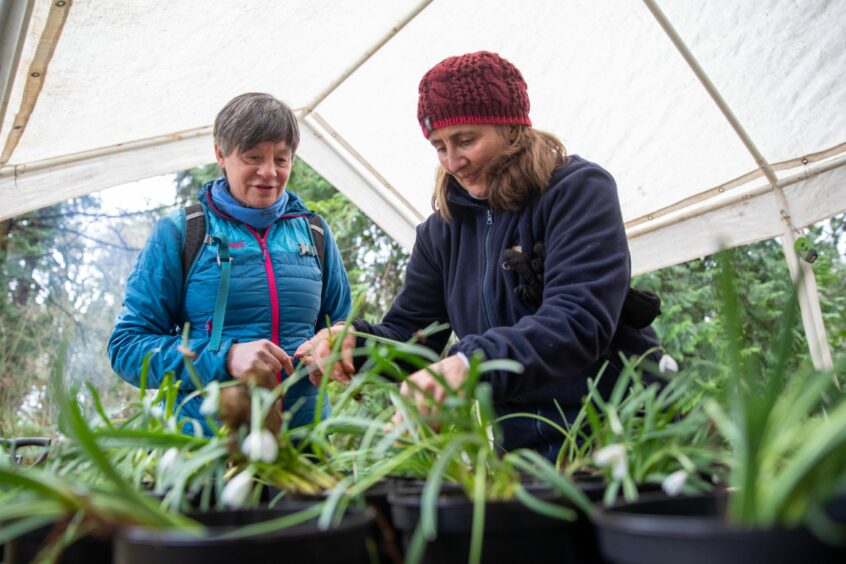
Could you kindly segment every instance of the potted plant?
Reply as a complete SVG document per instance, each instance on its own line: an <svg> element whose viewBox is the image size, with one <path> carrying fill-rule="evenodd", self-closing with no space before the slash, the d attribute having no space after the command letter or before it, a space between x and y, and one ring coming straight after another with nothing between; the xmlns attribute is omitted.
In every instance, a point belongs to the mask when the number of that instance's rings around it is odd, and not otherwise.
<svg viewBox="0 0 846 564"><path fill-rule="evenodd" d="M369 385L384 390L391 404L371 421L353 417L334 417L324 422L328 429L356 428L359 437L355 450L347 456L352 472L346 479L353 492L374 485L387 476L417 477L421 479L395 482L389 494L393 522L403 537L407 562L467 561L472 562L513 561L529 543L536 558L560 561L572 543L567 537L568 520L576 518L575 506L590 512L590 503L553 465L531 450L501 454L495 446L497 430L489 386L479 379L486 370L501 369L520 370L519 364L506 361L481 362L473 358L468 377L459 390L453 390L434 416L422 416L417 407L398 394L395 384L389 384L379 376L385 374L398 381L407 375L403 367L423 369L438 359L430 350L412 343L398 343L368 336L368 346L356 352L366 354L368 360L338 403L342 406ZM387 425L395 410L403 416L401 424Z"/></svg>
<svg viewBox="0 0 846 564"><path fill-rule="evenodd" d="M706 399L705 410L726 441L729 472L727 497L718 496L643 500L611 507L594 515L603 554L610 562L739 562L756 561L779 562L842 562L846 556L844 522L835 523L827 506L846 484L846 399L837 384L846 364L842 359L832 371L817 372L808 367L793 368L790 357L793 323L797 314L795 298L787 309L783 332L770 363L761 363L741 353L743 346L734 278L724 254L721 258L720 288L723 295L727 352L724 394Z"/></svg>

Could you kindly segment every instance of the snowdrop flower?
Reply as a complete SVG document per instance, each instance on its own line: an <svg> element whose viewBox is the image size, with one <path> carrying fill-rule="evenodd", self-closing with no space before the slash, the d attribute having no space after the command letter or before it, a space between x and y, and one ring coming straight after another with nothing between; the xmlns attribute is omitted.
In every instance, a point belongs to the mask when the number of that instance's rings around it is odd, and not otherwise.
<svg viewBox="0 0 846 564"><path fill-rule="evenodd" d="M669 474L663 481L661 486L663 491L669 496L676 496L680 494L688 476L687 470L681 469Z"/></svg>
<svg viewBox="0 0 846 564"><path fill-rule="evenodd" d="M261 429L258 434L254 433L250 433L244 440L242 444L242 451L248 456L251 461L263 461L269 463L275 461L278 453L278 445L275 437L268 429Z"/></svg>
<svg viewBox="0 0 846 564"><path fill-rule="evenodd" d="M248 471L243 471L235 476L225 485L221 494L221 501L227 507L235 509L242 508L251 490L253 481L252 473Z"/></svg>
<svg viewBox="0 0 846 564"><path fill-rule="evenodd" d="M616 480L623 480L628 474L627 459L625 447L621 444L611 444L601 449L594 454L594 460L597 465L602 468L611 466L612 471L612 477Z"/></svg>
<svg viewBox="0 0 846 564"><path fill-rule="evenodd" d="M608 419L611 429L614 434L619 436L623 434L624 430L622 425L617 414L616 410L610 409L608 415Z"/></svg>
<svg viewBox="0 0 846 564"><path fill-rule="evenodd" d="M677 361L672 357L668 354L664 354L661 358L659 362L659 371L662 373L668 373L666 372L677 373L679 369Z"/></svg>
<svg viewBox="0 0 846 564"><path fill-rule="evenodd" d="M164 413L163 408L159 405L153 405L150 409L150 413L153 418L160 419L163 417Z"/></svg>
<svg viewBox="0 0 846 564"><path fill-rule="evenodd" d="M205 416L214 416L217 412L219 408L220 390L220 386L218 381L213 381L204 389L204 398L200 408L200 413Z"/></svg>
<svg viewBox="0 0 846 564"><path fill-rule="evenodd" d="M179 453L178 449L174 447L170 447L161 457L159 461L158 466L159 471L163 473L168 471L175 463Z"/></svg>

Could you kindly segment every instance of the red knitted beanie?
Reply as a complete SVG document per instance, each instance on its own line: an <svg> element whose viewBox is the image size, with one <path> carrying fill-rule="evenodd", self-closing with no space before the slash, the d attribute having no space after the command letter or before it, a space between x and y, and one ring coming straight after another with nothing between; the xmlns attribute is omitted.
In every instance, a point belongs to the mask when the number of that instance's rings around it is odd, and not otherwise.
<svg viewBox="0 0 846 564"><path fill-rule="evenodd" d="M532 125L528 115L530 106L526 84L519 70L512 64L495 53L481 51L444 59L425 74L419 85L419 95L417 116L424 135L427 139L433 130L454 124L517 124Z"/></svg>

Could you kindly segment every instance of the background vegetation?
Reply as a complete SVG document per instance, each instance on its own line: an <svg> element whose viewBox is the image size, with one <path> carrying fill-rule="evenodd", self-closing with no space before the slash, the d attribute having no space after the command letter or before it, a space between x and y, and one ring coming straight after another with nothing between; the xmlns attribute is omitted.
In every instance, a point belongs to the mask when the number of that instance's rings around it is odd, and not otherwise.
<svg viewBox="0 0 846 564"><path fill-rule="evenodd" d="M195 199L199 186L219 174L214 164L176 174L173 205L138 212L106 213L95 194L0 222L0 327L0 437L52 434L56 418L48 391L49 375L63 341L69 344L64 368L66 379L91 382L99 391L108 412L120 410L134 391L111 372L104 349L122 298L123 284L156 218ZM328 220L339 245L354 293L367 293L364 315L378 321L401 287L408 254L348 200L304 162L297 159L289 186ZM654 325L666 349L683 368L695 359L720 361L725 353L715 280L716 259L707 257L638 277L633 284L659 293L663 300L663 314ZM744 247L733 254L741 294L744 332L752 344L742 353L757 357L765 363L775 341L783 308L789 294L790 280L779 242L771 240ZM809 232L821 256L814 264L832 351L843 353L846 339L846 214L814 226ZM798 362L808 357L804 338L795 341ZM802 335L801 321L797 320L795 332Z"/></svg>

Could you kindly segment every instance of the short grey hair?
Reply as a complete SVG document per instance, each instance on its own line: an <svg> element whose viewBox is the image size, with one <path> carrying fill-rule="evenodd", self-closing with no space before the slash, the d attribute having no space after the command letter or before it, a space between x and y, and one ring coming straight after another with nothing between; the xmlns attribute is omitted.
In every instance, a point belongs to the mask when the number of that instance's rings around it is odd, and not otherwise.
<svg viewBox="0 0 846 564"><path fill-rule="evenodd" d="M262 93L244 93L230 100L216 116L213 132L214 140L224 155L229 155L234 149L241 153L251 149L260 143L267 141L277 142L284 141L290 147L292 155L296 153L300 138L298 123L296 117L290 107L270 94Z"/></svg>

